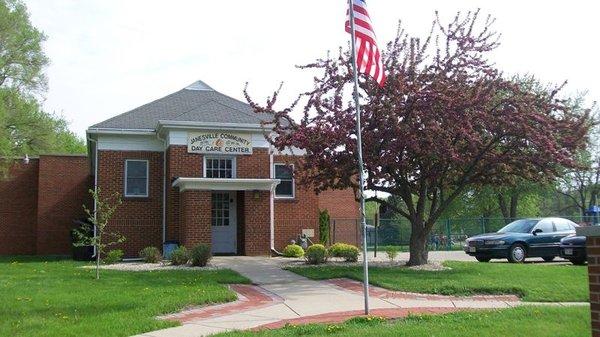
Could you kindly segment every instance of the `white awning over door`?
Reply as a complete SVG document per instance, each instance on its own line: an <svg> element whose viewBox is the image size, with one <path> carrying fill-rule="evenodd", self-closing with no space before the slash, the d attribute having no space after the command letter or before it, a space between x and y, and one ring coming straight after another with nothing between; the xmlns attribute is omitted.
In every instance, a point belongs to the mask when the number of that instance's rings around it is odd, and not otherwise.
<svg viewBox="0 0 600 337"><path fill-rule="evenodd" d="M273 191L280 182L280 179L240 178L209 178L187 177L179 177L172 184L173 187L179 187L180 192L188 190L199 190L222 191L258 190Z"/></svg>

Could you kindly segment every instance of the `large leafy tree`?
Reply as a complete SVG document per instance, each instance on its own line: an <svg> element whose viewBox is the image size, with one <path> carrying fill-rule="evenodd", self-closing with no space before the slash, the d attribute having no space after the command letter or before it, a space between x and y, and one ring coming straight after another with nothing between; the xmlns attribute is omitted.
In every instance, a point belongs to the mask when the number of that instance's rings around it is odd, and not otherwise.
<svg viewBox="0 0 600 337"><path fill-rule="evenodd" d="M366 189L388 193L402 200L403 206L388 205L411 222L410 257L408 264L417 265L428 263L427 238L435 222L456 198L469 188L486 184L507 186L516 179L539 181L558 176L561 167L573 167L575 153L584 146L590 122L587 113L573 110L558 97L559 87L552 90L533 90L528 86L504 77L487 59L487 55L498 46L498 34L492 30L493 19L480 20L478 12L458 15L446 25L436 15L431 32L425 39L412 38L400 27L396 39L389 43L383 56L388 80L382 88L368 78L360 79L363 147L365 161ZM245 95L255 111L271 113L274 119L272 144L278 149L297 148L305 150L306 154L297 175L299 182L312 186L317 192L329 189L357 188L355 113L350 100L352 76L348 52L341 52L337 58L319 60L302 68L320 72L314 79L314 89L302 94L291 106L280 109L275 108L278 91L262 105ZM290 116L296 107L302 107L303 117L298 123ZM387 201L373 197L375 201L382 203Z"/></svg>
<svg viewBox="0 0 600 337"><path fill-rule="evenodd" d="M46 80L43 70L48 63L48 59L41 48L45 38L44 34L31 24L25 5L21 1L13 0L0 0L0 158L4 158L27 154L32 155L51 152L81 153L85 152L85 143L68 129L68 124L63 118L43 111L36 98L46 89ZM0 165L0 171L6 173L7 160L1 160Z"/></svg>
<svg viewBox="0 0 600 337"><path fill-rule="evenodd" d="M21 1L15 0L0 0L0 87L10 87L22 89L26 91L33 90L43 90L46 85L46 79L43 73L43 68L49 63L48 59L42 50L42 44L46 38L44 34L33 26L30 21L26 6Z"/></svg>

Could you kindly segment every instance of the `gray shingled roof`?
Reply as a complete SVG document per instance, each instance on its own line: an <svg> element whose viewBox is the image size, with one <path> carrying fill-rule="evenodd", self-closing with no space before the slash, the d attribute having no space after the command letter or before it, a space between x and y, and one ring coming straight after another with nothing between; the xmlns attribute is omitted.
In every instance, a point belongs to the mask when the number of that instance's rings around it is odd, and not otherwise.
<svg viewBox="0 0 600 337"><path fill-rule="evenodd" d="M89 128L147 129L155 129L159 120L182 121L213 123L231 123L258 124L262 121L270 121L270 116L266 114L256 114L248 104L227 96L216 91L201 81L197 81L190 86L164 97L94 125Z"/></svg>

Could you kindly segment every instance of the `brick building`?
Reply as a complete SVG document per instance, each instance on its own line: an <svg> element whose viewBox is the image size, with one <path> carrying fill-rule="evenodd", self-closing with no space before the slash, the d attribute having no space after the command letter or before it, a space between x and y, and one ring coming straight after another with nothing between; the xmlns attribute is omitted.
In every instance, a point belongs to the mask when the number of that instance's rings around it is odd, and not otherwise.
<svg viewBox="0 0 600 337"><path fill-rule="evenodd" d="M109 226L127 237L123 247L128 257L136 256L140 249L150 245L161 247L164 242L175 241L189 248L199 243L210 243L215 254L268 255L273 250L279 250L302 233L318 242L318 210L326 207L336 218L357 218L358 206L351 191L332 191L319 195L296 184L293 175L297 153L276 153L264 137L270 133L264 124L269 116L254 113L248 105L218 92L199 81L179 91L90 127L87 131L92 173L98 186L105 195L117 192L123 196L123 201ZM355 233L354 222L346 230Z"/></svg>
<svg viewBox="0 0 600 337"><path fill-rule="evenodd" d="M37 158L29 158L10 161L8 171L8 178L0 178L0 255L13 255L18 254L37 255L62 255L70 253L71 247L70 230L77 225L73 221L85 217L82 205L92 206L88 191L93 185L89 162L86 156L66 155L44 155Z"/></svg>

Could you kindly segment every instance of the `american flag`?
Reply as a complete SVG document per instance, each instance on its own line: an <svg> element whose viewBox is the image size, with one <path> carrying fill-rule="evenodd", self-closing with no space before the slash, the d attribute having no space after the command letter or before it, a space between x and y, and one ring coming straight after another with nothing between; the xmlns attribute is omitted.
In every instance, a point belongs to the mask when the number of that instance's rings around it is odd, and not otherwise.
<svg viewBox="0 0 600 337"><path fill-rule="evenodd" d="M353 4L354 21L357 68L358 72L366 74L372 77L380 86L384 85L386 79L381 58L381 54L376 42L376 38L368 12L364 0L352 0ZM346 32L351 33L350 18L350 12L347 10L347 19L345 23L345 28Z"/></svg>

